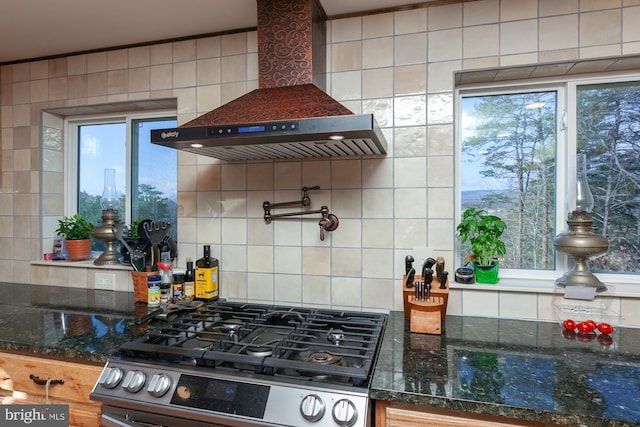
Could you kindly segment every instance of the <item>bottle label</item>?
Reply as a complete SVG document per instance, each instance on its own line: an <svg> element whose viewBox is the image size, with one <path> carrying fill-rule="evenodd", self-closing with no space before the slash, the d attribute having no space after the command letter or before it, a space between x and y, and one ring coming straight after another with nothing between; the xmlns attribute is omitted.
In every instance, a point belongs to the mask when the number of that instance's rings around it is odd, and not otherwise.
<svg viewBox="0 0 640 427"><path fill-rule="evenodd" d="M184 298L188 300L192 300L194 297L195 290L194 289L194 282L185 282L183 287L184 297Z"/></svg>
<svg viewBox="0 0 640 427"><path fill-rule="evenodd" d="M152 307L161 305L160 304L160 300L161 292L160 287L156 284L150 284L148 288L148 306L152 306Z"/></svg>
<svg viewBox="0 0 640 427"><path fill-rule="evenodd" d="M195 280L195 298L210 299L218 297L218 267L213 267L211 268L200 268L196 269Z"/></svg>

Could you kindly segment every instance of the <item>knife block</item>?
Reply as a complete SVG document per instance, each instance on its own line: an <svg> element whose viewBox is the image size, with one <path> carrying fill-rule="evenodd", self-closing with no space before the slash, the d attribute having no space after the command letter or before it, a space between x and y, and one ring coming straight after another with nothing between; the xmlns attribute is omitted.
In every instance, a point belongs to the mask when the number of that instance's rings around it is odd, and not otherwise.
<svg viewBox="0 0 640 427"><path fill-rule="evenodd" d="M442 332L442 323L445 319L448 300L449 288L445 285L445 289L440 289L440 283L437 277L433 278L431 291L429 300L421 301L415 299L415 283L420 283L422 280L421 276L416 276L414 280L414 287L409 288L405 287L406 275L403 275L402 285L403 293L404 316L410 320L410 332L434 334L440 335Z"/></svg>

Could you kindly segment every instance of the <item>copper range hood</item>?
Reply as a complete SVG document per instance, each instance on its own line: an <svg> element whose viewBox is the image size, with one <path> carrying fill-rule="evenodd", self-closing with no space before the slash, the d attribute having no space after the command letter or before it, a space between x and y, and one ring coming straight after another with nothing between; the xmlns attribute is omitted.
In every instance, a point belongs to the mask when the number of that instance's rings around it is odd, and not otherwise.
<svg viewBox="0 0 640 427"><path fill-rule="evenodd" d="M356 115L324 92L326 75L326 16L318 0L257 0L259 88L176 128L154 130L151 134L152 143L228 161L262 159L308 158L340 156L378 155L386 153L386 142L372 114Z"/></svg>

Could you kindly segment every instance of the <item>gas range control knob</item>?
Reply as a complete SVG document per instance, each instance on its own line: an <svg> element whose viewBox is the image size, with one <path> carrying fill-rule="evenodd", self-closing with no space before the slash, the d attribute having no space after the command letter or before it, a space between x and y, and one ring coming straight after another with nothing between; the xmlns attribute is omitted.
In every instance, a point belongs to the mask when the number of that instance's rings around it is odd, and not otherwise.
<svg viewBox="0 0 640 427"><path fill-rule="evenodd" d="M122 384L122 388L126 391L130 393L136 393L141 390L145 383L146 379L146 375L141 371L137 370L133 370L128 372L125 377Z"/></svg>
<svg viewBox="0 0 640 427"><path fill-rule="evenodd" d="M155 397L161 397L167 393L171 387L171 379L165 374L154 374L151 379L147 388L147 392L151 395Z"/></svg>
<svg viewBox="0 0 640 427"><path fill-rule="evenodd" d="M112 389L118 386L124 375L122 369L117 367L110 367L105 369L104 373L100 382L101 386L108 389Z"/></svg>
<svg viewBox="0 0 640 427"><path fill-rule="evenodd" d="M306 396L303 400L300 405L300 412L303 418L308 421L312 422L316 422L320 420L324 415L325 411L325 404L319 396L314 394L311 394Z"/></svg>
<svg viewBox="0 0 640 427"><path fill-rule="evenodd" d="M334 405L332 413L334 421L340 426L345 427L349 427L353 425L357 421L358 415L357 410L355 406L350 400L346 399L339 399Z"/></svg>

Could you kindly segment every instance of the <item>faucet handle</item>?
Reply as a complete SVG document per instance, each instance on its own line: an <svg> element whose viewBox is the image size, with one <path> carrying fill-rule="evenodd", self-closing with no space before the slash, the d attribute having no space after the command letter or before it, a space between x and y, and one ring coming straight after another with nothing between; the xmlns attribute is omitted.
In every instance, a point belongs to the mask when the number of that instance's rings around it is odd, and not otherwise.
<svg viewBox="0 0 640 427"><path fill-rule="evenodd" d="M333 231L338 228L339 222L339 218L333 214L328 213L328 209L325 205L321 207L322 217L319 222L320 230L320 241L324 241L325 231Z"/></svg>

